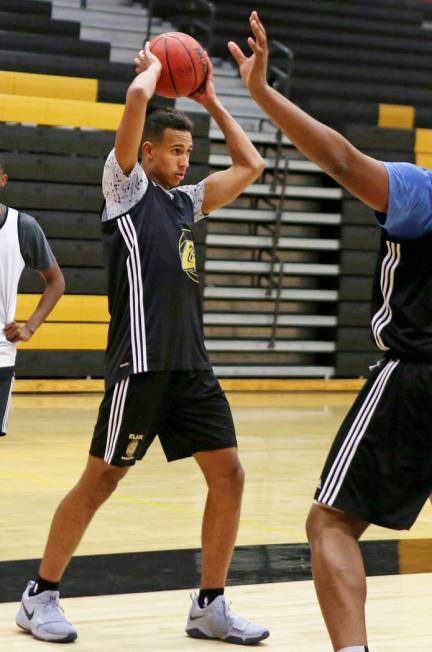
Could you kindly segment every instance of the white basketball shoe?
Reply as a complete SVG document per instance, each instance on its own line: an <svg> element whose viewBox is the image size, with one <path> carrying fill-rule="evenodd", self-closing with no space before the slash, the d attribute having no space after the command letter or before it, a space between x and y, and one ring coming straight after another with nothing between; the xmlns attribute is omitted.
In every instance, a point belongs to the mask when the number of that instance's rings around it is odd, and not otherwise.
<svg viewBox="0 0 432 652"><path fill-rule="evenodd" d="M35 638L43 641L56 642L73 642L77 637L77 632L66 618L59 604L59 591L45 591L39 594L33 596L29 595L29 591L34 587L35 582L30 580L22 596L21 605L16 617L16 622L19 627L31 633Z"/></svg>
<svg viewBox="0 0 432 652"><path fill-rule="evenodd" d="M264 627L250 622L237 615L230 612L229 604L223 595L218 596L207 606L203 608L199 606L197 594L191 594L192 604L186 626L186 633L192 637L202 639L218 639L228 643L244 645L254 645L269 637L270 634L268 629Z"/></svg>

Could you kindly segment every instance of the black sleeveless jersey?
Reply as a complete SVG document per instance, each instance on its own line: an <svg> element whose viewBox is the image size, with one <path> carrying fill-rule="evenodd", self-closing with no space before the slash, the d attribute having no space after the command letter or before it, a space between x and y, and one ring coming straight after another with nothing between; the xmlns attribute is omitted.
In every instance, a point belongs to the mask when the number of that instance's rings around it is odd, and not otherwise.
<svg viewBox="0 0 432 652"><path fill-rule="evenodd" d="M432 234L430 233L421 238L406 240L389 238L384 230L382 237L373 286L372 303L372 336L377 346L388 355L416 361L432 362Z"/></svg>
<svg viewBox="0 0 432 652"><path fill-rule="evenodd" d="M194 223L193 202L187 194L175 189L170 194L149 179L147 190L141 200L127 212L102 224L102 236L108 275L108 298L111 317L105 363L106 385L110 386L128 375L159 370L190 370L209 369L210 365L204 343L202 311L195 257L195 249L191 230Z"/></svg>

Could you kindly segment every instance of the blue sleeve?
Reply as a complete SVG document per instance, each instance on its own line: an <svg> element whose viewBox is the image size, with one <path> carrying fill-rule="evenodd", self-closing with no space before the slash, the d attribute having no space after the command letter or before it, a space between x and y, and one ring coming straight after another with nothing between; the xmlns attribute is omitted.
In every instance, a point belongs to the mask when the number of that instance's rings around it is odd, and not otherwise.
<svg viewBox="0 0 432 652"><path fill-rule="evenodd" d="M390 237L405 239L419 239L432 230L432 172L416 165L408 163L384 163L387 169L389 177L389 197L387 214L377 213L377 218L381 227L385 229Z"/></svg>

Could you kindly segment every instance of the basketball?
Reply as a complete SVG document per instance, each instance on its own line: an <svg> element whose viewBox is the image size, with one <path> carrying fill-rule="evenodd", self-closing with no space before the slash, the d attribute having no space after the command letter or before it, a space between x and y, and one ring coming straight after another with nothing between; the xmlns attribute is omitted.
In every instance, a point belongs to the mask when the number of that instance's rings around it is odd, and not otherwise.
<svg viewBox="0 0 432 652"><path fill-rule="evenodd" d="M150 43L150 50L160 59L162 66L162 70L160 78L156 86L156 93L163 97L169 98L186 97L195 92L205 81L207 74L207 55L201 45L191 36L181 32L169 32L156 36Z"/></svg>

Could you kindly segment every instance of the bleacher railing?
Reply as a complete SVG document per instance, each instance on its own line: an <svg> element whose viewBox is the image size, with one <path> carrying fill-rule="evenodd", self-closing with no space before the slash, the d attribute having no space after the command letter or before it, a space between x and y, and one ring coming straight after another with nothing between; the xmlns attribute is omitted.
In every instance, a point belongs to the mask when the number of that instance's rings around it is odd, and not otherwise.
<svg viewBox="0 0 432 652"><path fill-rule="evenodd" d="M192 21L187 25L188 31L191 35L198 38L210 56L213 43L216 9L214 4L208 0L190 0L181 5L187 14L192 13ZM155 8L156 4L159 11L168 10L168 12L173 10L173 5L172 1L166 2L159 0L145 0L141 3L147 8L148 14L148 23L145 41L150 40L153 21L155 14ZM187 29L180 21L180 29ZM199 15L204 11L204 19ZM205 35L205 40L201 39L203 34ZM177 14L177 21L181 16Z"/></svg>
<svg viewBox="0 0 432 652"><path fill-rule="evenodd" d="M272 236L272 245L270 251L270 268L267 295L271 296L275 290L274 310L269 343L269 348L274 348L276 342L278 321L280 310L280 303L283 281L283 262L278 254L278 246L283 216L285 193L288 182L289 170L289 159L284 153L283 133L279 128L276 137L276 152L274 162L274 168L272 181L270 187L272 191L278 190L278 197L275 204L274 200L267 201L275 211L275 220L271 228ZM269 73L270 82L273 87L286 97L290 96L291 81L293 69L294 57L293 51L278 41L274 40L270 42L270 57L276 54L283 56L283 66L272 65L270 58Z"/></svg>

